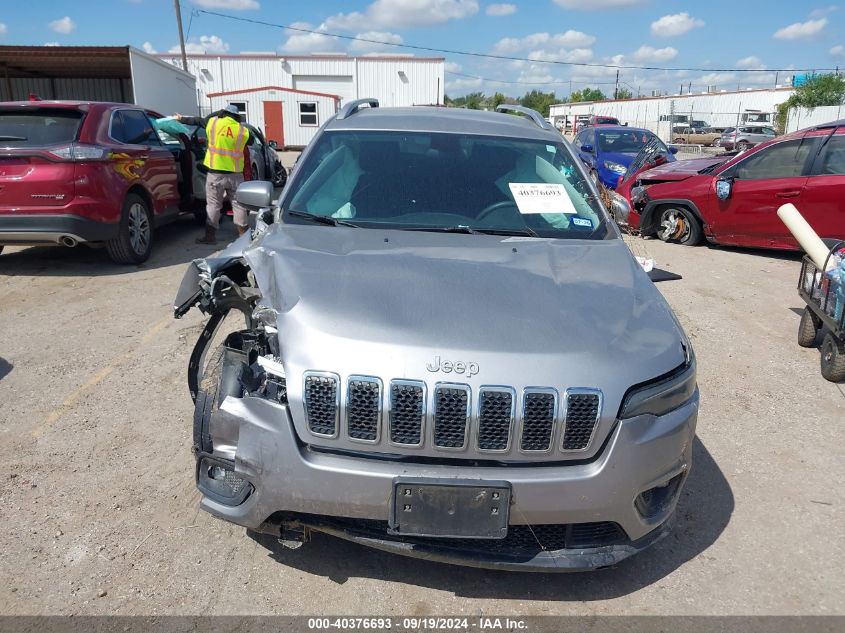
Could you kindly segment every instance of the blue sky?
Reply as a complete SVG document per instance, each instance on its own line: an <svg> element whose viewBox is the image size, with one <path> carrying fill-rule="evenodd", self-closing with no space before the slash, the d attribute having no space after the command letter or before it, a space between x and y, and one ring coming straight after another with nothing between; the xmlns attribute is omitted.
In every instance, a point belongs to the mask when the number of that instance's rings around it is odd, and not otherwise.
<svg viewBox="0 0 845 633"><path fill-rule="evenodd" d="M349 0L182 0L189 51L232 54L248 50L297 54L332 51L357 54L414 52L405 49L339 40L320 34L302 34L196 13L201 8L252 19L377 40L520 57L529 61L506 61L447 55L446 91L453 96L477 90L518 95L534 87L562 95L586 85L612 92L616 69L544 65L542 59L636 66L705 68L701 71L656 71L621 69L620 85L646 94L655 89L674 91L691 83L694 91L714 85L721 89L775 85L774 68L845 68L845 7L827 3L711 0L707 2L644 0ZM81 2L41 0L14 4L14 11L0 11L0 44L130 45L165 53L178 43L172 0L88 0ZM718 68L747 68L756 72L746 73L712 71ZM789 73L779 73L778 82L783 83ZM1 0L8 9L13 1Z"/></svg>

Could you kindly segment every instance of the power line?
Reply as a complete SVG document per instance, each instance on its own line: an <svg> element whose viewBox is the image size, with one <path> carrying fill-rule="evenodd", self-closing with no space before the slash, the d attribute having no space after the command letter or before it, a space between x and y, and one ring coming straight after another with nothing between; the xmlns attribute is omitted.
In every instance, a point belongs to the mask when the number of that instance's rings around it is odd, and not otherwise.
<svg viewBox="0 0 845 633"><path fill-rule="evenodd" d="M658 71L719 72L736 72L740 73L757 72L799 72L834 71L832 68L798 69L774 68L765 70L742 68L714 68L642 66L615 64L607 64L530 58L423 46L418 45L390 42L356 36L344 35L264 21L252 18L230 15L198 8L198 13L214 16L237 21L302 33L312 34L351 41L368 43L384 46L417 50L435 53L493 59L508 61L519 61L541 64L600 68Z"/></svg>

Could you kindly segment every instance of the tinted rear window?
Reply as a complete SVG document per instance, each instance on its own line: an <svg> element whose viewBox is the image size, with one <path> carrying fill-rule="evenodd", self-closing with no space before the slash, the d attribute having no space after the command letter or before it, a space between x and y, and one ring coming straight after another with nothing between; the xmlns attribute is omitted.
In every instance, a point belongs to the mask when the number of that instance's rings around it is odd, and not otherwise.
<svg viewBox="0 0 845 633"><path fill-rule="evenodd" d="M25 110L0 110L0 146L7 147L31 147L53 145L67 143L76 140L84 115L79 110L33 108Z"/></svg>

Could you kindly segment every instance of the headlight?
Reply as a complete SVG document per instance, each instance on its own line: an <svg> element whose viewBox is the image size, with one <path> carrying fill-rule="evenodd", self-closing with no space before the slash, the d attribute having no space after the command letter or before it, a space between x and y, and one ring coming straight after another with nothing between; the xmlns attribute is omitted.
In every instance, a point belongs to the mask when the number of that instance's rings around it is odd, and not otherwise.
<svg viewBox="0 0 845 633"><path fill-rule="evenodd" d="M602 161L605 168L615 173L620 175L624 175L627 171L627 167L615 162L611 161Z"/></svg>
<svg viewBox="0 0 845 633"><path fill-rule="evenodd" d="M642 207L648 200L648 196L646 187L640 186L635 186L630 190L631 203L633 207L638 209Z"/></svg>
<svg viewBox="0 0 845 633"><path fill-rule="evenodd" d="M657 416L664 415L682 406L692 398L696 389L696 362L691 347L687 347L688 353L688 358L685 364L668 375L646 383L632 387L625 396L619 418L631 418L639 415L650 414Z"/></svg>

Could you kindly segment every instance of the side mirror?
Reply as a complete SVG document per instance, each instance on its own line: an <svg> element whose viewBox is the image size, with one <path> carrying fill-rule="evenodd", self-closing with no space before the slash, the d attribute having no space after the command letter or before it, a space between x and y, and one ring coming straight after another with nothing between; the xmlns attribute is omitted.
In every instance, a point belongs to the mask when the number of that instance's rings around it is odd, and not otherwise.
<svg viewBox="0 0 845 633"><path fill-rule="evenodd" d="M239 185L236 191L235 196L236 201L248 208L254 210L271 206L273 194L273 187L271 183L267 181L249 181Z"/></svg>
<svg viewBox="0 0 845 633"><path fill-rule="evenodd" d="M268 142L268 146L273 149L277 149L278 145L276 141L275 140L271 140Z"/></svg>
<svg viewBox="0 0 845 633"><path fill-rule="evenodd" d="M673 146L674 147L669 147L669 152L674 155L678 153L678 148Z"/></svg>
<svg viewBox="0 0 845 633"><path fill-rule="evenodd" d="M732 188L732 182L729 180L717 180L715 185L716 189L716 195L718 199L723 201L728 199L730 197Z"/></svg>
<svg viewBox="0 0 845 633"><path fill-rule="evenodd" d="M585 152L592 153L594 149L592 145L588 144L585 144L581 146L581 150Z"/></svg>

